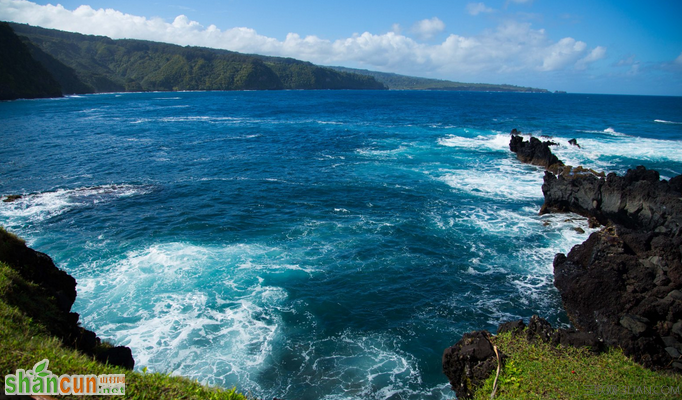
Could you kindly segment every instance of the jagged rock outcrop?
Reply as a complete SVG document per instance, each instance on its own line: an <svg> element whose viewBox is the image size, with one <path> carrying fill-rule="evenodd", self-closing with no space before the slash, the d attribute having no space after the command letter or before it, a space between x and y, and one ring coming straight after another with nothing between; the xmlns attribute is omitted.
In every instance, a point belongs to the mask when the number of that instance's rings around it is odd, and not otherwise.
<svg viewBox="0 0 682 400"><path fill-rule="evenodd" d="M622 177L612 173L605 178L589 171L562 173L557 176L546 171L542 188L545 200L540 213L555 212L574 212L584 216L596 218L599 222L605 225L609 223L622 225L628 228L669 234L673 236L679 236L682 228L682 175L673 178L669 181L660 181L659 172L641 166L629 171Z"/></svg>
<svg viewBox="0 0 682 400"><path fill-rule="evenodd" d="M24 312L34 320L40 323L53 335L61 339L65 345L77 349L86 354L96 357L99 361L131 369L135 366L131 350L125 346L112 347L108 345L103 345L95 333L81 327L78 322L80 314L71 312L71 308L76 298L76 280L55 265L51 258L45 254L34 250L26 246L22 240L0 228L0 260L10 266L27 282L32 282L36 286L24 286L20 288L22 295L16 296L9 296L6 300Z"/></svg>
<svg viewBox="0 0 682 400"><path fill-rule="evenodd" d="M452 389L456 392L458 399L468 399L472 398L474 391L483 384L483 383L497 367L498 363L494 349L489 339L490 333L486 331L474 331L476 332L465 333L460 341L444 351L442 358L442 365L444 374L448 377Z"/></svg>
<svg viewBox="0 0 682 400"><path fill-rule="evenodd" d="M574 212L597 220L606 227L590 236L583 244L575 246L568 255L557 254L554 261L555 284L561 295L564 307L573 324L580 329L594 331L609 345L621 347L626 354L648 368L657 369L672 367L682 372L682 330L676 333L675 326L682 328L682 199L682 175L668 181L660 180L658 172L640 166L621 177L612 173L605 177L583 170L576 172L566 168L557 176L546 171L543 186L545 201L540 212Z"/></svg>
<svg viewBox="0 0 682 400"><path fill-rule="evenodd" d="M633 230L620 225L611 225L598 232L593 233L586 242L573 248L568 255L557 254L554 261L555 284L561 295L564 307L573 324L580 329L595 331L608 345L621 347L626 354L648 368L657 369L671 367L682 371L682 328L682 268L681 255L682 237L646 230Z"/></svg>
<svg viewBox="0 0 682 400"><path fill-rule="evenodd" d="M530 137L529 141L525 141L522 136L513 133L519 131L513 130L509 145L510 150L516 154L518 159L522 162L545 167L547 170L556 172L565 165L551 151L550 146L557 144L550 141L541 141L534 137Z"/></svg>
<svg viewBox="0 0 682 400"><path fill-rule="evenodd" d="M444 351L442 359L442 366L444 374L448 377L451 387L456 392L458 399L470 399L478 388L482 386L484 382L497 368L498 362L493 346L489 339L491 335L488 331L475 331L469 333L465 333L460 341ZM534 314L530 319L527 326L523 320L505 322L498 326L497 333L511 332L513 336L517 336L531 343L538 342L550 343L555 346L563 346L586 347L595 353L604 350L603 342L593 332L582 332L574 329L552 328L551 324L544 319ZM501 365L508 358L498 349Z"/></svg>
<svg viewBox="0 0 682 400"><path fill-rule="evenodd" d="M546 343L550 343L555 346L574 347L585 347L596 353L603 351L605 347L603 342L596 333L589 331L579 331L575 329L553 328L549 322L537 315L533 315L530 319L527 327L523 320L511 321L500 324L497 331L498 334L510 332L516 337L524 332L526 340L532 343L538 341Z"/></svg>
<svg viewBox="0 0 682 400"><path fill-rule="evenodd" d="M595 332L607 345L621 347L626 354L651 369L672 368L682 373L682 176L660 181L659 173L641 166L629 171L622 177L612 173L608 175L579 167L564 166L562 162L559 168L547 167L542 188L545 200L540 213L559 212L573 212L587 217L606 227L592 235L583 244L575 246L568 255L557 254L554 261L555 284L561 295L564 307L573 324L582 332ZM521 161L542 165L552 163L548 144L541 146L537 139L526 142L518 136L512 136L510 147ZM551 161L540 163L531 161L538 158Z"/></svg>

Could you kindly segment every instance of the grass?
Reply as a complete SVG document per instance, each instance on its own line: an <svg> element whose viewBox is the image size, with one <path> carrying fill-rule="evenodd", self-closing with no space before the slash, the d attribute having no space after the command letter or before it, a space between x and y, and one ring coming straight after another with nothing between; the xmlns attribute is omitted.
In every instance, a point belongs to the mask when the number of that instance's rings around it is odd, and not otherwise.
<svg viewBox="0 0 682 400"><path fill-rule="evenodd" d="M682 376L648 370L628 359L618 348L596 355L583 348L565 348L543 343L529 343L522 334L514 339L509 332L494 337L492 341L503 353L509 357L500 374L496 399L626 399L637 398L644 399L679 398L682 394ZM478 400L489 399L492 392L495 372L475 394L474 398Z"/></svg>
<svg viewBox="0 0 682 400"><path fill-rule="evenodd" d="M73 349L65 347L59 339L50 335L47 328L35 319L30 317L22 308L31 303L43 307L48 313L51 305L50 299L39 297L45 294L38 285L27 281L10 265L0 261L0 385L4 388L4 376L13 373L19 368L27 370L43 359L49 359L49 370L58 376L64 374L126 374L126 393L125 398L138 400L147 399L188 399L245 400L249 398L233 390L227 390L205 386L186 378L159 373L134 372L118 367L102 364L87 356ZM112 396L93 396L110 400Z"/></svg>

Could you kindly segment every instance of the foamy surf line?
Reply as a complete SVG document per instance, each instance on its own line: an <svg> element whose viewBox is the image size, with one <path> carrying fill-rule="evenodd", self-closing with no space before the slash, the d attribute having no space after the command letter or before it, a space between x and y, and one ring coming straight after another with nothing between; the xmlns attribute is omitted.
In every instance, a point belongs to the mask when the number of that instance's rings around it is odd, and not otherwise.
<svg viewBox="0 0 682 400"><path fill-rule="evenodd" d="M152 187L145 185L113 185L108 185L78 188L74 189L59 189L55 191L15 195L5 195L0 203L0 215L6 224L12 226L21 221L26 222L38 222L61 214L70 209L90 204L106 203L118 198L147 194L152 191Z"/></svg>
<svg viewBox="0 0 682 400"><path fill-rule="evenodd" d="M669 124L682 125L682 122L678 122L663 120L657 119L653 122L665 124Z"/></svg>
<svg viewBox="0 0 682 400"><path fill-rule="evenodd" d="M271 269L279 269L280 257L285 257L287 253L263 246L240 244L225 246L204 246L182 243L167 243L147 247L103 262L95 260L96 268L88 264L78 267L79 294L76 305L85 325L94 328L101 336L131 347L139 367L146 366L153 371L172 372L214 384L230 387L237 384L247 390L263 393L258 378L272 353L273 343L279 335L281 323L280 314L287 309L287 292L282 288L265 284L260 275L263 270L244 266L270 263ZM292 269L289 263L281 268L285 272ZM113 309L106 305L117 304Z"/></svg>
<svg viewBox="0 0 682 400"><path fill-rule="evenodd" d="M480 135L473 138L463 136L451 135L444 138L439 138L437 142L442 146L460 148L477 151L508 151L509 145L509 135L502 134L498 134L492 135Z"/></svg>

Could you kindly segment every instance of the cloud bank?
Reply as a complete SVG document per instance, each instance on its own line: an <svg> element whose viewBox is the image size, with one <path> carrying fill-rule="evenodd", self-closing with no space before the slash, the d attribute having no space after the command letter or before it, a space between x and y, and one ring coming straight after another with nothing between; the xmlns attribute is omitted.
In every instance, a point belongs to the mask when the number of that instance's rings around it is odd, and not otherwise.
<svg viewBox="0 0 682 400"><path fill-rule="evenodd" d="M214 25L206 27L182 15L177 16L173 22L128 14L112 9L94 9L85 4L71 11L60 5L40 5L24 0L0 0L0 19L69 31L108 36L114 38L132 38L225 49L241 52L290 57L325 65L346 65L399 73L446 77L450 79L473 79L477 77L532 72L538 73L568 69L579 70L587 68L591 63L604 57L606 49L600 46L590 49L586 43L567 37L553 42L543 29L533 29L531 24L512 21L503 22L497 28L472 36L449 35L440 43L423 43L445 31L445 24L437 17L416 22L411 31L415 38L401 34L398 24L391 32L379 34L367 32L335 40L289 33L283 41L258 34L254 29L238 27L222 30ZM470 13L488 12L483 3L473 3Z"/></svg>

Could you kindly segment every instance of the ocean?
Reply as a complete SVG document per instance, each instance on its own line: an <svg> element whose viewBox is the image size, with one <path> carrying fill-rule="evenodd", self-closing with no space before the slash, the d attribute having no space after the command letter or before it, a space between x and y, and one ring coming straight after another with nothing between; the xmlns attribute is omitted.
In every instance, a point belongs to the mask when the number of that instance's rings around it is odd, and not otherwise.
<svg viewBox="0 0 682 400"><path fill-rule="evenodd" d="M78 297L74 306L84 326L110 341L131 347L137 368L181 374L208 384L238 389L266 399L447 399L455 397L441 371L441 353L469 330L495 330L498 323L539 314L560 327L569 323L553 284L552 265L554 255L584 241L591 231L585 219L571 214L541 216L543 169L519 163L507 147L512 128L559 142L553 151L566 163L620 174L640 164L658 170L664 179L682 173L682 98L602 95L383 91L279 91L247 92L116 93L0 103L0 195L22 194L15 202L0 202L0 224L21 236L78 280ZM566 143L575 137L581 149Z"/></svg>

